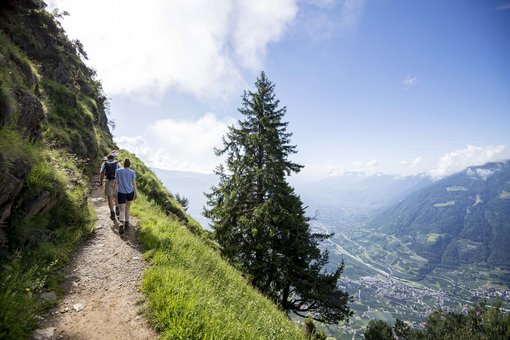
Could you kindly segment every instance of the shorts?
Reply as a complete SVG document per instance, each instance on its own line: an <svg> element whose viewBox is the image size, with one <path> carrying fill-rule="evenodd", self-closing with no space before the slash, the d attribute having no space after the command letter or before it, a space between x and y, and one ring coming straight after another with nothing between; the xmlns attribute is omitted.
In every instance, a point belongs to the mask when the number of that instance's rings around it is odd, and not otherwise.
<svg viewBox="0 0 510 340"><path fill-rule="evenodd" d="M133 201L134 197L134 191L132 192L127 194L118 192L118 204L124 204L128 201Z"/></svg>
<svg viewBox="0 0 510 340"><path fill-rule="evenodd" d="M110 196L114 195L114 185L115 179L106 179L105 186L105 194L106 196Z"/></svg>

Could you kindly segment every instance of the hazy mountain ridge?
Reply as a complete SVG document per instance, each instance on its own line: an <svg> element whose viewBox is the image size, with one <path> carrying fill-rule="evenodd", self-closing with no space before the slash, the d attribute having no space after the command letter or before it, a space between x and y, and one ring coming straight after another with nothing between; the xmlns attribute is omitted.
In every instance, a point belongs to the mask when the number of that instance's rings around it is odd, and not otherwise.
<svg viewBox="0 0 510 340"><path fill-rule="evenodd" d="M438 181L433 184L410 195L405 199L373 218L369 224L378 232L394 236L428 261L422 272L429 271L438 266L480 265L487 268L500 267L506 270L510 269L510 251L507 246L510 242L510 161L490 163L482 166L474 166Z"/></svg>
<svg viewBox="0 0 510 340"><path fill-rule="evenodd" d="M404 176L388 174L377 174L371 175L360 172L347 172L343 174L319 179L310 179L292 176L289 180L308 207L308 214L312 216L316 214L321 221L336 224L341 216L342 222L347 226L360 222L365 222L375 213L402 199L411 193L433 183L432 179L424 174L409 176ZM208 220L202 216L203 206L207 203L203 192L208 192L211 186L218 184L216 175L184 171L169 170L154 168L155 172L167 188L171 190L173 194L179 193L190 200L188 212L206 228Z"/></svg>
<svg viewBox="0 0 510 340"><path fill-rule="evenodd" d="M433 179L424 174L405 176L379 173L372 175L359 172L347 172L343 174L331 176L317 180L306 180L298 178L292 181L297 191L309 207L309 212L313 214L317 212L318 217L322 222L336 225L343 222L343 228L353 224L364 224L370 217L394 203L404 198L409 194L431 184Z"/></svg>

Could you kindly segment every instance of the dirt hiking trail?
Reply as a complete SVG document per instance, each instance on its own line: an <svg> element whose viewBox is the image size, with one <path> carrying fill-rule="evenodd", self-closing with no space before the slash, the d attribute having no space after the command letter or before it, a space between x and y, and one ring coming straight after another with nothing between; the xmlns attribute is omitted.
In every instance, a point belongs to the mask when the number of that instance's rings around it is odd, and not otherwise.
<svg viewBox="0 0 510 340"><path fill-rule="evenodd" d="M96 181L90 200L95 209L97 217L93 233L77 250L72 260L64 269L64 278L63 287L65 294L56 307L48 311L40 323L39 328L33 334L33 339L157 339L157 334L150 327L141 312L143 305L142 295L139 290L143 269L148 265L144 260L136 238L137 228L135 219L131 219L132 226L121 236L118 232L118 223L111 220L107 201L104 196L104 190L100 189ZM46 293L49 299L56 298L54 292Z"/></svg>

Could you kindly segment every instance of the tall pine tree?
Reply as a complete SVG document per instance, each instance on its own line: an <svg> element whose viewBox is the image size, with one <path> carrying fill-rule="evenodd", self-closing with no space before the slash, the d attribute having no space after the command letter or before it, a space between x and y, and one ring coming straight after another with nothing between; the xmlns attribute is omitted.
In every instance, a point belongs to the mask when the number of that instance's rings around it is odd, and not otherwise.
<svg viewBox="0 0 510 340"><path fill-rule="evenodd" d="M275 98L274 86L262 72L256 82L256 92L244 92L240 111L244 117L238 123L238 127L231 126L223 140L223 148L215 150L218 156L226 156L226 161L215 170L220 182L208 195L208 207L204 214L211 219L216 238L224 255L240 266L249 276L253 284L279 304L285 311L303 315L307 314L320 321L334 323L348 318L352 313L347 305L349 298L348 294L339 290L337 284L343 269L343 263L335 272L327 273L322 269L328 261L328 253L319 251L319 243L332 235L312 234L301 200L286 180L287 176L299 172L302 166L289 160L290 155L296 153L296 146L290 144L291 133L286 132L288 122L282 122L287 108L279 108L279 100Z"/></svg>

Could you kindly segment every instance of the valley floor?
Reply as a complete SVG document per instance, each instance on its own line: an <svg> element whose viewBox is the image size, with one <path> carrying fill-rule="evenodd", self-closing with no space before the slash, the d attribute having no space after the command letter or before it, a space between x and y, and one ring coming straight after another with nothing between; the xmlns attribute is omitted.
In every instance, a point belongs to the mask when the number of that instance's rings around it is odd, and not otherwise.
<svg viewBox="0 0 510 340"><path fill-rule="evenodd" d="M143 269L147 266L136 237L137 227L133 225L122 237L118 233L118 224L110 219L108 205L101 189L96 188L90 198L95 208L97 219L93 235L81 245L70 264L63 270L65 278L63 284L65 295L54 308L48 311L40 323L39 329L34 332L33 339L154 339L158 336L150 327L141 312L143 305L143 298L139 290ZM55 298L51 291L46 298Z"/></svg>

